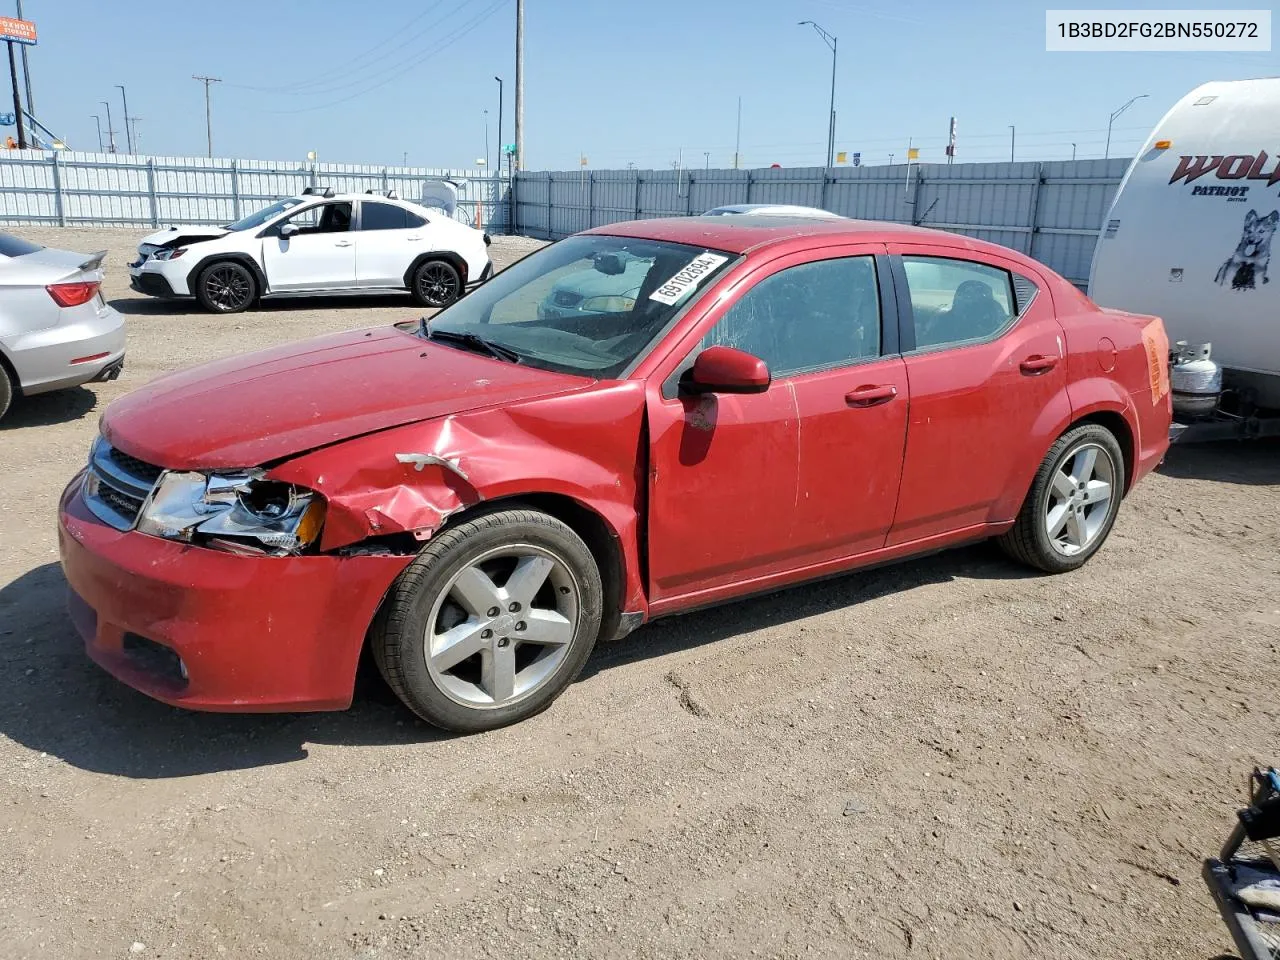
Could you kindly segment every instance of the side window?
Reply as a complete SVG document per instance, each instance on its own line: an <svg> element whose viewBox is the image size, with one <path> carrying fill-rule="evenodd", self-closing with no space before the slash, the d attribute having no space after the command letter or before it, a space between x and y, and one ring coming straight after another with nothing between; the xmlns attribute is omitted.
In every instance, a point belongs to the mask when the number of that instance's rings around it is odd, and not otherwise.
<svg viewBox="0 0 1280 960"><path fill-rule="evenodd" d="M763 358L775 379L810 370L840 366L880 355L881 316L874 258L869 255L820 261L792 267L767 277L745 292L701 341L698 350L714 345L727 345Z"/></svg>
<svg viewBox="0 0 1280 960"><path fill-rule="evenodd" d="M406 220L406 227L412 229L423 227L428 223L427 219L410 211L406 210L404 212Z"/></svg>
<svg viewBox="0 0 1280 960"><path fill-rule="evenodd" d="M916 348L923 349L988 340L999 334L1016 315L1011 275L1002 269L971 261L929 257L904 256L902 260L907 280L914 321Z"/></svg>
<svg viewBox="0 0 1280 960"><path fill-rule="evenodd" d="M352 212L352 204L347 202L311 206L281 222L280 227L287 223L297 226L300 234L345 232L350 228Z"/></svg>
<svg viewBox="0 0 1280 960"><path fill-rule="evenodd" d="M408 226L407 219L407 211L400 207L391 204L362 201L360 227L361 231L389 230L404 229Z"/></svg>

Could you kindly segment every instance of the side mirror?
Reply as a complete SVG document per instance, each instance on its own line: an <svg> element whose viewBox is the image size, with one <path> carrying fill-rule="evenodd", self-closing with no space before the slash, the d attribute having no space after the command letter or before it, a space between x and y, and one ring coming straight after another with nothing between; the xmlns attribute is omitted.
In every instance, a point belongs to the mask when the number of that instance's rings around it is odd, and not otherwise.
<svg viewBox="0 0 1280 960"><path fill-rule="evenodd" d="M766 392L771 382L771 375L765 362L761 359L738 349L724 346L712 346L703 350L696 358L689 380L689 386L694 392L747 394Z"/></svg>
<svg viewBox="0 0 1280 960"><path fill-rule="evenodd" d="M280 228L280 237L286 238L296 234L299 232L299 227L293 223L287 223Z"/></svg>

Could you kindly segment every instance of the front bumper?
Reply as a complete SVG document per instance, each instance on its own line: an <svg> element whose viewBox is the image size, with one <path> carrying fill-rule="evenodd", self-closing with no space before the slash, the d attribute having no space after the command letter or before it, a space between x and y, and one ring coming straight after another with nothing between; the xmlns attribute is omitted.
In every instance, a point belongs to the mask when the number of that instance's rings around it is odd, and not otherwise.
<svg viewBox="0 0 1280 960"><path fill-rule="evenodd" d="M192 296L187 276L192 263L199 257L189 252L185 257L175 260L161 261L150 258L132 263L128 267L131 288L147 295L165 298L178 298Z"/></svg>
<svg viewBox="0 0 1280 960"><path fill-rule="evenodd" d="M412 558L399 556L244 557L107 527L90 514L81 496L81 474L65 490L59 505L59 546L62 566L70 588L69 609L90 658L122 682L160 701L185 708L221 712L259 712L343 709L351 704L356 667L367 630L386 590Z"/></svg>

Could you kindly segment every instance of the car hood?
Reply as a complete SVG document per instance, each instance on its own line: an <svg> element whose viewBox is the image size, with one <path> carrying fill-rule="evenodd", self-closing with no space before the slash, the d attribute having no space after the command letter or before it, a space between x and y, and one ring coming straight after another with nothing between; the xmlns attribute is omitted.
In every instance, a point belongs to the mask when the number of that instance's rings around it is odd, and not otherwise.
<svg viewBox="0 0 1280 960"><path fill-rule="evenodd" d="M174 225L145 236L139 244L159 247L174 245L179 242L196 242L218 238L227 235L230 231L221 226L203 225Z"/></svg>
<svg viewBox="0 0 1280 960"><path fill-rule="evenodd" d="M102 417L102 432L112 445L143 461L172 469L244 468L268 463L352 437L400 425L579 389L593 381L502 361L425 340L394 327L382 327L330 335L213 362L164 376L112 403Z"/></svg>

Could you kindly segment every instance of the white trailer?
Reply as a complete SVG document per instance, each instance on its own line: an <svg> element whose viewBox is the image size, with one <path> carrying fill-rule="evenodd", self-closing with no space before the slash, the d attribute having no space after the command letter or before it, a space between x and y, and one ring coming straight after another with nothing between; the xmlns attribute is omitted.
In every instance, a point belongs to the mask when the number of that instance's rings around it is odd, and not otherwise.
<svg viewBox="0 0 1280 960"><path fill-rule="evenodd" d="M1162 316L1174 348L1171 367L1175 420L1195 426L1184 438L1280 433L1280 258L1272 265L1273 240L1280 225L1280 78L1205 83L1182 98L1159 122L1126 172L1107 216L1093 257L1088 293L1098 305Z"/></svg>

